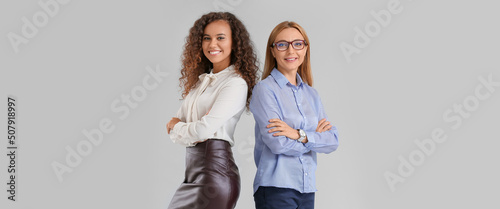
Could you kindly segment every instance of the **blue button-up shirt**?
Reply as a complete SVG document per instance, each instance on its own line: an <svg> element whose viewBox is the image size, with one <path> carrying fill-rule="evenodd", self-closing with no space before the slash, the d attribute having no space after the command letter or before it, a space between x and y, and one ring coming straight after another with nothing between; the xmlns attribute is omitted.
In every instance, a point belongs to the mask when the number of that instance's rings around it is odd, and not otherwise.
<svg viewBox="0 0 500 209"><path fill-rule="evenodd" d="M320 133L315 131L320 120L324 118L331 122L326 115L317 91L310 86L302 82L301 78L297 73L297 86L291 84L285 76L275 68L268 77L254 86L250 108L255 120L255 139L254 158L257 168L254 184L254 194L260 186L269 186L294 189L302 193L316 192L315 179L315 174L317 163L316 153L330 153L336 150L338 146L338 134L335 125L331 130ZM304 144L283 136L273 136L266 127L272 118L278 118L294 129L303 129L307 135L308 142Z"/></svg>

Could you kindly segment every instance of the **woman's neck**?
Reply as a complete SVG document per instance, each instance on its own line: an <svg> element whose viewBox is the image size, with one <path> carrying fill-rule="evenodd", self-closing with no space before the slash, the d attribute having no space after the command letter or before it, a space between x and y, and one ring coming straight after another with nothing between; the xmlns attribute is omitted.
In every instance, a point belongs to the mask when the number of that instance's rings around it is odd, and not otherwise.
<svg viewBox="0 0 500 209"><path fill-rule="evenodd" d="M224 70L225 69L229 67L229 64L218 65L214 64L213 67L212 72L215 74L219 72Z"/></svg>
<svg viewBox="0 0 500 209"><path fill-rule="evenodd" d="M296 79L297 73L297 69L292 71L289 71L283 70L279 68L278 67L278 71L280 71L288 80L291 84L296 86L297 84L297 77Z"/></svg>

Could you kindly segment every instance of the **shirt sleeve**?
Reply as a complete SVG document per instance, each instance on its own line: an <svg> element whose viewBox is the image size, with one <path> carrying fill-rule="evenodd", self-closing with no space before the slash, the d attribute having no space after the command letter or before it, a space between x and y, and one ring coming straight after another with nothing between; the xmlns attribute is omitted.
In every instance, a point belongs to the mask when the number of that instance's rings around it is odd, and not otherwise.
<svg viewBox="0 0 500 209"><path fill-rule="evenodd" d="M317 93L313 95L317 98L314 99L318 108L318 119L320 120L324 118L328 121L330 121L330 125L333 125L331 130L320 133L315 130L305 130L307 136L308 142L304 145L308 148L316 152L321 153L330 153L334 151L338 148L338 133L337 129L328 118L325 112L320 98ZM317 124L313 127L317 128Z"/></svg>
<svg viewBox="0 0 500 209"><path fill-rule="evenodd" d="M190 146L194 146L194 143L191 143L187 141L182 140L182 137L177 136L179 135L174 134L174 129L172 129L170 135L171 140L175 143L188 147ZM180 121L186 121L186 114L184 111L184 103L187 101L185 100L184 100L176 115L176 117L180 119Z"/></svg>
<svg viewBox="0 0 500 209"><path fill-rule="evenodd" d="M203 116L200 120L192 122L178 122L171 131L170 135L171 139L177 143L187 146L194 146L196 142L209 138L232 117L237 114L245 108L246 104L247 91L248 87L244 79L239 78L229 81L219 92L217 98L208 114Z"/></svg>
<svg viewBox="0 0 500 209"><path fill-rule="evenodd" d="M186 100L184 100L176 115L176 117L180 119L182 121L186 121L186 113L182 110L184 110L183 105L184 107L184 102L186 102Z"/></svg>
<svg viewBox="0 0 500 209"><path fill-rule="evenodd" d="M270 149L273 154L282 154L292 156L299 156L310 151L310 150L301 143L295 140L291 140L284 136L273 136L273 133L268 132L269 128L265 128L269 123L270 119L276 118L283 120L282 112L278 104L278 99L272 91L261 82L254 87L252 98L250 105L250 110L253 114L257 126L256 133L258 130L265 145Z"/></svg>

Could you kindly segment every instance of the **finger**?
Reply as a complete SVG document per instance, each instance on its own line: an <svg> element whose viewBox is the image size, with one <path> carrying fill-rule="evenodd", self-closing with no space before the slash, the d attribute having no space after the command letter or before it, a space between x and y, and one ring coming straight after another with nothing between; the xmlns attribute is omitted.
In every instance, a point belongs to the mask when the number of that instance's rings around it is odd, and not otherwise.
<svg viewBox="0 0 500 209"><path fill-rule="evenodd" d="M274 119L270 119L269 122L279 122L282 120L275 118Z"/></svg>
<svg viewBox="0 0 500 209"><path fill-rule="evenodd" d="M321 124L322 127L326 127L325 126L330 124L330 122L325 120L325 122L324 120Z"/></svg>
<svg viewBox="0 0 500 209"><path fill-rule="evenodd" d="M274 128L269 130L268 132L270 133L275 132L279 132L277 131L281 132L282 130L282 128L278 127L279 128Z"/></svg>
<svg viewBox="0 0 500 209"><path fill-rule="evenodd" d="M324 120L320 120L318 123L317 128L321 128L323 126L324 122Z"/></svg>
<svg viewBox="0 0 500 209"><path fill-rule="evenodd" d="M323 124L329 124L331 122L325 120L325 122L324 120L321 124L325 125Z"/></svg>
<svg viewBox="0 0 500 209"><path fill-rule="evenodd" d="M321 131L324 130L324 125L322 124L318 124L317 130Z"/></svg>
<svg viewBox="0 0 500 209"><path fill-rule="evenodd" d="M322 124L321 123L319 124L318 125L316 129L316 132L321 132L322 130Z"/></svg>
<svg viewBox="0 0 500 209"><path fill-rule="evenodd" d="M283 132L276 132L278 133L274 133L273 136L283 136L286 134Z"/></svg>
<svg viewBox="0 0 500 209"><path fill-rule="evenodd" d="M282 125L282 123L278 122L274 122L272 123L271 123L266 126L267 128L276 127L281 127Z"/></svg>
<svg viewBox="0 0 500 209"><path fill-rule="evenodd" d="M328 121L326 121L322 123L323 130L324 129L325 129L326 126L330 125L330 122Z"/></svg>
<svg viewBox="0 0 500 209"><path fill-rule="evenodd" d="M331 130L333 126L331 125L329 125L325 127L322 132Z"/></svg>

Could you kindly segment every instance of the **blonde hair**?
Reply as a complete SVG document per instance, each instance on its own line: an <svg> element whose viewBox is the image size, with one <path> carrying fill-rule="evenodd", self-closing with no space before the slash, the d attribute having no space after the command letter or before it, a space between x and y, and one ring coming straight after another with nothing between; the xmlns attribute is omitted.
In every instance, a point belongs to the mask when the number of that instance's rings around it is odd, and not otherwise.
<svg viewBox="0 0 500 209"><path fill-rule="evenodd" d="M268 40L265 59L265 63L263 72L262 76L262 80L269 76L271 72L277 65L276 60L272 54L272 45L278 34L283 30L287 28L293 28L298 30L304 38L308 47L304 59L303 63L298 67L298 73L304 82L310 86L314 85L313 84L313 80L311 71L310 60L310 43L307 35L304 29L300 25L295 22L291 21L284 21L276 26L271 33Z"/></svg>

